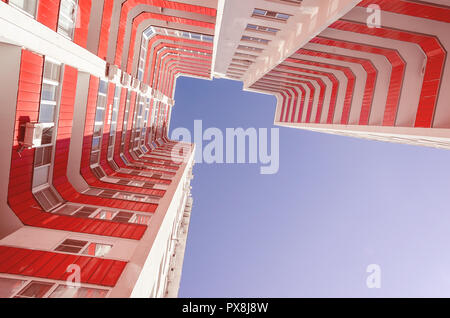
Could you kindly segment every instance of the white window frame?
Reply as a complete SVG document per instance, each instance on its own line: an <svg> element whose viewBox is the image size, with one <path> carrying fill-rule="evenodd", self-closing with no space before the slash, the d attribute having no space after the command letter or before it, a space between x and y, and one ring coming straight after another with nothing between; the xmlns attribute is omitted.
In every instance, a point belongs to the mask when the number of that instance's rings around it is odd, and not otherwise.
<svg viewBox="0 0 450 318"><path fill-rule="evenodd" d="M68 286L67 284L61 283L61 281L52 280L38 277L34 278L30 278L22 276L9 274L4 274L0 274L0 278L10 279L22 281L25 281L24 285L16 292L9 296L9 298L14 298L20 294L24 290L28 287L31 282L41 283L45 283L54 284L44 295L42 298L47 298L60 286ZM104 298L106 298L110 295L112 288L108 288L104 286L96 285L81 283L79 288L88 288L92 289L103 290L107 292ZM26 296L22 298L27 298Z"/></svg>
<svg viewBox="0 0 450 318"><path fill-rule="evenodd" d="M23 8L11 1L15 1L13 0L9 0L8 4L17 9L23 13L33 18L34 19L36 18L38 9L39 0L32 0L36 2L35 3L34 13L31 13L27 11ZM24 0L24 3L28 1L30 0Z"/></svg>

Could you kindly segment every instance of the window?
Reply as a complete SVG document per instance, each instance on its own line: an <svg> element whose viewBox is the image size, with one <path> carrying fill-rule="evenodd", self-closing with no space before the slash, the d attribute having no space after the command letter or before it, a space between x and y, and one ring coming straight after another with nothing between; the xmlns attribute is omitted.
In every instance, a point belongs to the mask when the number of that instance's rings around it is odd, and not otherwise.
<svg viewBox="0 0 450 318"><path fill-rule="evenodd" d="M124 212L119 212L112 220L116 222L127 223L132 218L133 214L134 213Z"/></svg>
<svg viewBox="0 0 450 318"><path fill-rule="evenodd" d="M96 208L88 207L83 207L75 213L73 215L77 217L88 218L97 210Z"/></svg>
<svg viewBox="0 0 450 318"><path fill-rule="evenodd" d="M140 214L121 211L120 212L114 211L102 210L93 217L97 219L108 220L123 223L134 223L139 224L148 225L149 221L150 221L151 217L150 215L146 215Z"/></svg>
<svg viewBox="0 0 450 318"><path fill-rule="evenodd" d="M6 298L10 297L14 295L26 285L26 281L22 280L7 278L0 277L0 298Z"/></svg>
<svg viewBox="0 0 450 318"><path fill-rule="evenodd" d="M82 241L70 239L67 239L59 245L55 250L56 251L72 253L78 253L89 243L86 241Z"/></svg>
<svg viewBox="0 0 450 318"><path fill-rule="evenodd" d="M123 154L127 132L128 121L130 104L131 92L132 91L128 91L127 93L127 97L126 101L125 110L123 121L123 126L122 131L121 142L120 151L121 155L120 156L125 163L126 164L128 164L128 162L125 158Z"/></svg>
<svg viewBox="0 0 450 318"><path fill-rule="evenodd" d="M6 277L0 277L0 298L77 298L105 298L109 292L109 289L94 288L81 286L81 287L70 286L66 284L59 284L55 281L46 281L46 282L29 279L25 280L20 277L16 278Z"/></svg>
<svg viewBox="0 0 450 318"><path fill-rule="evenodd" d="M45 60L43 72L43 79L41 91L41 96L39 112L39 123L54 123L57 109L57 104L59 96L59 87L61 72L61 65L50 59L46 58ZM48 183L49 173L52 160L54 126L43 129L41 143L43 147L36 148L34 161L33 184L33 188L43 185Z"/></svg>
<svg viewBox="0 0 450 318"><path fill-rule="evenodd" d="M229 73L244 74L245 72L245 70L238 69L231 67L229 67L228 70Z"/></svg>
<svg viewBox="0 0 450 318"><path fill-rule="evenodd" d="M49 298L105 298L109 290L91 288L83 287L76 287L65 285L60 285L50 294Z"/></svg>
<svg viewBox="0 0 450 318"><path fill-rule="evenodd" d="M296 6L301 5L303 0L265 0L268 1L275 2L288 5L294 5Z"/></svg>
<svg viewBox="0 0 450 318"><path fill-rule="evenodd" d="M263 26L251 24L248 24L246 28L246 30L253 31L263 32L269 34L274 35L280 30L275 28Z"/></svg>
<svg viewBox="0 0 450 318"><path fill-rule="evenodd" d="M36 14L37 0L9 0L9 4L13 5L13 6L18 8L22 10L32 16L35 17Z"/></svg>
<svg viewBox="0 0 450 318"><path fill-rule="evenodd" d="M45 211L49 211L62 204L63 202L51 187L46 187L46 188L34 193L34 196L41 206ZM35 176L33 179L33 186L35 182ZM47 173L48 175L48 171L47 169Z"/></svg>
<svg viewBox="0 0 450 318"><path fill-rule="evenodd" d="M249 68L248 67L247 65L243 65L234 63L231 63L229 66L229 70L230 68L232 69L236 69L240 70L245 71Z"/></svg>
<svg viewBox="0 0 450 318"><path fill-rule="evenodd" d="M81 254L98 257L102 257L106 255L111 249L112 245L107 244L103 244L85 241L72 239L67 239L61 243L55 250L56 251L64 252L68 253Z"/></svg>
<svg viewBox="0 0 450 318"><path fill-rule="evenodd" d="M270 11L262 9L254 9L252 16L255 17L263 18L280 21L281 22L285 22L289 19L290 15L273 11Z"/></svg>
<svg viewBox="0 0 450 318"><path fill-rule="evenodd" d="M143 38L142 36L141 44L139 61L138 68L138 75L137 77L141 82L143 79L145 68L145 64L147 55L148 37L145 36L145 32Z"/></svg>
<svg viewBox="0 0 450 318"><path fill-rule="evenodd" d="M213 36L185 31L171 29L160 27L152 27L153 31L159 34L163 35L167 35L175 37L182 37L184 38L207 42L213 42Z"/></svg>
<svg viewBox="0 0 450 318"><path fill-rule="evenodd" d="M67 215L72 215L78 217L87 218L91 217L93 213L97 211L97 208L93 207L81 206L69 204L66 204L54 211L54 213L58 214Z"/></svg>
<svg viewBox="0 0 450 318"><path fill-rule="evenodd" d="M239 52L237 52L236 51L235 56L247 58L254 59L258 58L257 57L257 56L250 54L243 53Z"/></svg>
<svg viewBox="0 0 450 318"><path fill-rule="evenodd" d="M241 40L245 41L254 42L262 44L268 44L270 42L269 40L256 37L254 37L243 35L245 36L242 36Z"/></svg>
<svg viewBox="0 0 450 318"><path fill-rule="evenodd" d="M95 219L112 220L116 212L112 211L101 210L99 213L94 216Z"/></svg>
<svg viewBox="0 0 450 318"><path fill-rule="evenodd" d="M147 215L135 214L130 220L129 222L132 223L148 225L151 218L151 216Z"/></svg>
<svg viewBox="0 0 450 318"><path fill-rule="evenodd" d="M57 32L67 37L72 40L76 23L77 15L77 0L62 0L60 6L58 25L58 30Z"/></svg>
<svg viewBox="0 0 450 318"><path fill-rule="evenodd" d="M53 286L55 284L44 282L32 281L15 296L15 298L43 298L47 293Z"/></svg>
<svg viewBox="0 0 450 318"><path fill-rule="evenodd" d="M238 59L234 58L233 57L232 62L240 64L248 65L252 65L250 64L254 63L254 61L242 59Z"/></svg>
<svg viewBox="0 0 450 318"><path fill-rule="evenodd" d="M102 257L104 256L111 250L112 246L113 245L94 243L90 243L87 247L82 253L82 254L92 256L98 257Z"/></svg>
<svg viewBox="0 0 450 318"><path fill-rule="evenodd" d="M94 129L92 142L91 157L90 161L91 165L98 163L100 159L100 148L102 139L102 135L104 122L105 113L107 101L107 94L108 82L100 80L99 87L95 117Z"/></svg>
<svg viewBox="0 0 450 318"><path fill-rule="evenodd" d="M33 185L32 183L33 188L35 188L48 183L49 174L50 166L48 165L44 165L46 166L41 166L37 168L34 169L33 178Z"/></svg>
<svg viewBox="0 0 450 318"><path fill-rule="evenodd" d="M61 208L56 211L55 212L55 213L63 215L70 215L74 213L74 212L80 208L81 207L73 205L67 204L66 204L61 207Z"/></svg>

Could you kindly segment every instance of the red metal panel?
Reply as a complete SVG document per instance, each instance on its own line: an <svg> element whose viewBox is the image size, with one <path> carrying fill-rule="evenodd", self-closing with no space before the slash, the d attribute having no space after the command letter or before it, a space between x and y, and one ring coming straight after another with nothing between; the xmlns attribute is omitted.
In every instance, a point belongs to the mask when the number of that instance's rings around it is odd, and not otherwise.
<svg viewBox="0 0 450 318"><path fill-rule="evenodd" d="M450 8L429 3L408 1L402 0L364 0L357 5L359 6L366 7L372 4L379 5L383 11L387 11L395 13L417 17L439 21L443 22L450 23Z"/></svg>
<svg viewBox="0 0 450 318"><path fill-rule="evenodd" d="M74 40L73 38L74 43L86 48L87 42L88 32L91 12L92 0L78 0L79 10L77 16L77 26L80 26L75 29Z"/></svg>
<svg viewBox="0 0 450 318"><path fill-rule="evenodd" d="M12 247L0 246L0 272L4 273L58 280L66 280L71 273L66 271L69 265L74 264L80 266L81 272L81 283L87 283L113 287L122 273L127 262L101 258L97 258L79 255L42 251Z"/></svg>
<svg viewBox="0 0 450 318"><path fill-rule="evenodd" d="M60 0L40 0L38 3L37 20L51 29L55 31L57 30L58 17L59 13Z"/></svg>
<svg viewBox="0 0 450 318"><path fill-rule="evenodd" d="M323 45L327 45L364 52L381 55L385 56L392 66L391 75L388 91L388 96L385 109L383 125L389 126L394 125L400 98L401 89L403 84L403 79L405 67L405 62L397 51L391 49L372 46L365 44L355 43L347 41L317 37L310 42ZM361 118L360 124L365 124L364 118Z"/></svg>
<svg viewBox="0 0 450 318"><path fill-rule="evenodd" d="M110 30L111 25L112 13L114 2L114 0L104 0L103 11L102 21L100 33L99 39L100 38L98 50L98 56L103 59L106 60Z"/></svg>
<svg viewBox="0 0 450 318"><path fill-rule="evenodd" d="M339 20L331 25L331 28L349 32L353 32L397 40L407 42L415 43L421 47L427 57L427 61L424 78L424 84L427 88L427 94L422 89L416 116L415 127L431 127L436 104L436 100L439 93L439 85L443 70L446 52L439 42L434 36L419 34L404 30L391 29L386 27L374 28L369 28L364 24L353 22Z"/></svg>

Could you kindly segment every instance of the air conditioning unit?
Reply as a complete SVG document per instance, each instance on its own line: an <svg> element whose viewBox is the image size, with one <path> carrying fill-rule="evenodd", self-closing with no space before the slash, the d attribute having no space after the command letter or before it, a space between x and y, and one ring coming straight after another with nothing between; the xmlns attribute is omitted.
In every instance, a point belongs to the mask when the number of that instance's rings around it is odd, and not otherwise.
<svg viewBox="0 0 450 318"><path fill-rule="evenodd" d="M120 74L121 72L117 66L113 64L107 63L106 68L106 76L110 82L118 83L120 79Z"/></svg>
<svg viewBox="0 0 450 318"><path fill-rule="evenodd" d="M121 85L125 87L130 87L131 83L131 76L128 74L124 72L122 72L121 81Z"/></svg>
<svg viewBox="0 0 450 318"><path fill-rule="evenodd" d="M142 82L140 84L140 89L141 93L146 95L147 94L149 90L149 86L146 84Z"/></svg>
<svg viewBox="0 0 450 318"><path fill-rule="evenodd" d="M140 85L140 81L136 78L132 78L131 87L134 90L139 90Z"/></svg>
<svg viewBox="0 0 450 318"><path fill-rule="evenodd" d="M42 144L42 139L44 135L46 130L51 128L54 127L54 123L31 123L29 122L24 125L25 129L24 140L22 144L25 147L31 149L29 148L33 148L40 147Z"/></svg>

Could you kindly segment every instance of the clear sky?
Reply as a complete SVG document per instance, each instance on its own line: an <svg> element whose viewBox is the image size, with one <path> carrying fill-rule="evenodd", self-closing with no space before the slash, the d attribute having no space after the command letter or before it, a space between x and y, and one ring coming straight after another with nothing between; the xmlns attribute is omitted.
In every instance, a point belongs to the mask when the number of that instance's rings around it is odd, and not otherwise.
<svg viewBox="0 0 450 318"><path fill-rule="evenodd" d="M194 169L193 192L194 202L179 297L393 297L450 296L450 151L336 136L280 127L280 171L273 175L260 175L259 164L197 164ZM267 95L244 92L240 82L221 80L208 81L188 78L178 78L171 128L185 127L192 131L194 119L203 119L203 128L216 127L225 132L225 128L273 127L275 98ZM381 289L369 289L366 285L368 264L378 264L381 269Z"/></svg>

